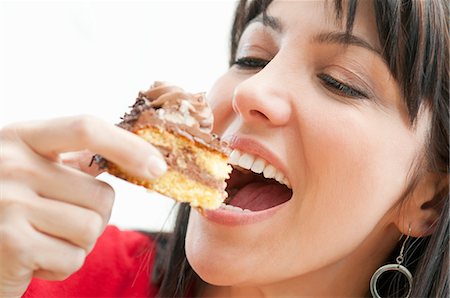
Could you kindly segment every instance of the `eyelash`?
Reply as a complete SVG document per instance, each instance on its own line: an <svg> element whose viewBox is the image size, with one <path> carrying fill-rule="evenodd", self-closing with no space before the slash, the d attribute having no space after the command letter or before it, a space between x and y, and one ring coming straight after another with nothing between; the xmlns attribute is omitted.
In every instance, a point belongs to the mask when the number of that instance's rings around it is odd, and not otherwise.
<svg viewBox="0 0 450 298"><path fill-rule="evenodd" d="M341 95L344 96L351 98L368 98L368 97L364 92L360 91L357 89L341 82L335 79L329 75L323 73L318 75L318 78L322 80L325 84L327 88L332 88Z"/></svg>
<svg viewBox="0 0 450 298"><path fill-rule="evenodd" d="M368 98L368 96L363 92L355 88L341 82L335 79L329 75L323 73L316 76L325 84L327 88L332 88L335 92L339 93L339 95L351 98ZM258 58L250 57L243 57L235 60L233 64L242 69L261 69L265 67L270 61Z"/></svg>
<svg viewBox="0 0 450 298"><path fill-rule="evenodd" d="M243 58L239 58L234 61L233 65L237 65L239 68L246 69L263 68L270 62L263 59L251 57L241 57Z"/></svg>

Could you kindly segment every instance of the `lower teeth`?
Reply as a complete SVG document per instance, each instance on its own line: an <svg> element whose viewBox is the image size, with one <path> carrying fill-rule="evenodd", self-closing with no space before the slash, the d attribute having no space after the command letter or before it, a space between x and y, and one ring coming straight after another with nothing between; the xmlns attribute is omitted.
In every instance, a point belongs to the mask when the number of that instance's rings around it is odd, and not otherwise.
<svg viewBox="0 0 450 298"><path fill-rule="evenodd" d="M247 209L243 209L239 207L231 205L229 205L222 203L220 207L222 209L233 211L245 213L253 212L251 210Z"/></svg>

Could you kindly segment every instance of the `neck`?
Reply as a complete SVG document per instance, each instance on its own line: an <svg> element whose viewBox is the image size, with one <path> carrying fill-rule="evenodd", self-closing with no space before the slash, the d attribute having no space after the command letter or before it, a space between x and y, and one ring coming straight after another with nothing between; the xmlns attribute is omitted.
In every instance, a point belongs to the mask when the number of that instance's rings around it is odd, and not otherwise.
<svg viewBox="0 0 450 298"><path fill-rule="evenodd" d="M206 287L202 296L207 297L364 297L368 295L369 281L374 271L383 264L397 243L400 235L394 226L384 227L385 231L374 231L373 235L382 235L382 238L370 236L355 250L347 256L334 263L315 271L271 284L245 287L237 286L228 286L224 287L210 286Z"/></svg>

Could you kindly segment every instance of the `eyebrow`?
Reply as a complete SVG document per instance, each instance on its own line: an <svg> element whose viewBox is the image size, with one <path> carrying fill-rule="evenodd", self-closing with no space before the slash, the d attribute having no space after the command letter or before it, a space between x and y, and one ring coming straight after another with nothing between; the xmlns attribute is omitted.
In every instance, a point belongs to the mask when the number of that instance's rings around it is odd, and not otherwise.
<svg viewBox="0 0 450 298"><path fill-rule="evenodd" d="M325 43L332 43L346 45L350 45L362 47L371 51L381 56L382 56L381 51L377 49L365 40L359 37L349 33L336 31L331 31L333 32L328 32L320 33L312 37L312 42Z"/></svg>
<svg viewBox="0 0 450 298"><path fill-rule="evenodd" d="M248 26L253 23L261 23L265 26L269 27L280 34L283 30L283 27L280 20L278 18L271 16L266 13L263 12L250 21L247 25Z"/></svg>
<svg viewBox="0 0 450 298"><path fill-rule="evenodd" d="M381 51L362 38L361 38L350 33L335 31L330 32L326 32L320 33L312 37L312 42L325 43L330 43L346 45L350 45L362 47L382 56ZM247 24L247 26L253 23L261 23L265 26L269 27L275 31L279 33L283 33L283 27L281 22L279 18L271 16L266 13L261 13Z"/></svg>

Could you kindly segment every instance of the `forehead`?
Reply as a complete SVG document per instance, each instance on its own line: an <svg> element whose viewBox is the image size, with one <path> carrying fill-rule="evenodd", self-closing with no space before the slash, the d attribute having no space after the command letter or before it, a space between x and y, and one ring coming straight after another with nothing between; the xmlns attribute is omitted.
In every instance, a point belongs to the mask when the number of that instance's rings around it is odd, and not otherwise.
<svg viewBox="0 0 450 298"><path fill-rule="evenodd" d="M342 32L346 30L347 14L347 1L342 1L342 20L337 19L335 1L331 0L326 1L310 0L275 0L269 6L267 10L267 14L276 18L280 21L282 27L285 34L297 33L305 35L319 31L340 31ZM363 37L376 48L380 48L380 44L377 31L376 22L372 1L367 0L365 1L357 1L357 7L353 24L353 34L357 36Z"/></svg>

